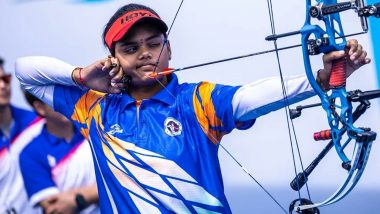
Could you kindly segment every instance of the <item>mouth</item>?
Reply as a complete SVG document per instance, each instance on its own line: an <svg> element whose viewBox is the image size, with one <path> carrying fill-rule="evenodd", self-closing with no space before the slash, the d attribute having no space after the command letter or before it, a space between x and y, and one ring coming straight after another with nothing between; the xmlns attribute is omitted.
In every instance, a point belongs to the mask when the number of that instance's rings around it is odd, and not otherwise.
<svg viewBox="0 0 380 214"><path fill-rule="evenodd" d="M0 93L0 99L3 99L1 100L5 99L9 99L10 97L7 95L1 95Z"/></svg>
<svg viewBox="0 0 380 214"><path fill-rule="evenodd" d="M147 72L156 70L157 64L155 63L143 63L145 64L138 65L136 68L143 71Z"/></svg>

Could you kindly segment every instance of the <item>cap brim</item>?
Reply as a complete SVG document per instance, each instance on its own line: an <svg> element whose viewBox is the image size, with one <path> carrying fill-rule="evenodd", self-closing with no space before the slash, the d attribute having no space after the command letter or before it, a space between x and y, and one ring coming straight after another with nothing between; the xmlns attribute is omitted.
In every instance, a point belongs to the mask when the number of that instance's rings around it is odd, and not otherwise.
<svg viewBox="0 0 380 214"><path fill-rule="evenodd" d="M124 14L114 21L105 36L105 41L109 49L110 48L111 48L113 44L123 38L128 31L133 27L134 27L136 23L149 22L158 27L158 29L164 33L168 30L168 28L166 24L161 20L159 16L149 11L143 10L138 10L136 11L132 11L125 14Z"/></svg>
<svg viewBox="0 0 380 214"><path fill-rule="evenodd" d="M141 18L130 24L131 25L121 30L115 37L112 42L117 42L121 40L136 24L147 23L151 23L155 25L165 34L168 29L167 25L160 19L153 17L143 17Z"/></svg>
<svg viewBox="0 0 380 214"><path fill-rule="evenodd" d="M160 19L159 19L152 17L144 17L138 20L132 25L130 29L134 26L139 23L139 24L142 23L150 23L157 26L160 30L162 33L166 33L168 29L167 25Z"/></svg>

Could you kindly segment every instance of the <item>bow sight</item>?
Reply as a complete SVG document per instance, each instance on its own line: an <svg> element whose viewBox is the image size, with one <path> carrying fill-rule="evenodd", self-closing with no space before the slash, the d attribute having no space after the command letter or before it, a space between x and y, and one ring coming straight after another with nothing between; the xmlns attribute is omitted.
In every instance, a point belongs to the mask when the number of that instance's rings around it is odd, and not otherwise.
<svg viewBox="0 0 380 214"><path fill-rule="evenodd" d="M366 17L374 16L379 19L380 13L380 3L377 3L373 5L370 5L364 6L364 1L362 0L352 0L354 1L337 3L329 5L317 4L316 6L312 6L309 11L309 15L314 18L321 20L323 16L330 14L337 13L352 9L356 12L357 12L359 17L361 17L363 21L362 23L365 23L365 26L363 26L363 30L366 31L368 30L367 26Z"/></svg>
<svg viewBox="0 0 380 214"><path fill-rule="evenodd" d="M316 19L321 20L327 15L341 12L352 9L357 13L361 21L362 28L364 32L368 32L368 23L367 18L373 16L379 19L380 15L380 2L373 5L369 5L365 6L364 0L351 0L353 1L330 4L327 5L320 2L316 5L310 7L308 11L309 16ZM301 34L301 31L294 31L290 32L276 35L271 35L264 38L268 41L272 41L281 38L286 37L298 34ZM326 41L321 40L319 41L314 42L319 45L328 44ZM342 37L337 37L334 39L338 39ZM346 35L345 37L352 36L350 35ZM313 55L315 54L310 54Z"/></svg>

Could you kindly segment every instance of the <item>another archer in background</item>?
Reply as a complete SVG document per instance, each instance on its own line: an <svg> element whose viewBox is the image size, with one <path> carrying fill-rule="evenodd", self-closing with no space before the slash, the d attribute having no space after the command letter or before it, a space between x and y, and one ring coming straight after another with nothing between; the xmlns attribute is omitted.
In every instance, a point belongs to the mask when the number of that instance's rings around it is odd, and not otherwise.
<svg viewBox="0 0 380 214"><path fill-rule="evenodd" d="M3 66L4 62L0 57L0 213L29 213L27 214L39 213L39 210L29 206L27 196L19 167L19 155L22 150L41 129L43 122L34 112L16 107L10 103L11 95L11 84L12 76L10 73L6 73Z"/></svg>
<svg viewBox="0 0 380 214"><path fill-rule="evenodd" d="M218 156L219 143L223 136L235 129L249 129L257 118L285 106L280 82L280 78L268 78L242 86L231 86L204 82L179 84L176 74L156 75L168 68L172 53L170 44L167 40L167 26L153 10L143 5L129 4L120 8L111 18L107 24L103 34L104 42L112 56L99 60L84 68L79 68L53 58L45 57L30 57L20 58L16 64L16 73L24 88L72 120L89 140L95 152L95 164L102 213L126 212L131 213L202 213L206 212L231 213L224 191L223 182ZM324 68L315 74L319 84L327 90L332 61L347 56L347 70L349 75L361 66L370 62L361 46L354 39L347 43L347 51L329 53L323 57ZM315 95L305 75L285 77L289 105Z"/></svg>

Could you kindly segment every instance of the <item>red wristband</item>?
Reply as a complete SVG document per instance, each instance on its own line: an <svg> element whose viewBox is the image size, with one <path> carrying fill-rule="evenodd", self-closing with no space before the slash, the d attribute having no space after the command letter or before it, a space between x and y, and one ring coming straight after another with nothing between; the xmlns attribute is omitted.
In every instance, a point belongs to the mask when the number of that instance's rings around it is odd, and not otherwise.
<svg viewBox="0 0 380 214"><path fill-rule="evenodd" d="M80 85L84 85L84 80L82 76L82 72L83 68L78 68L79 70L79 83Z"/></svg>

